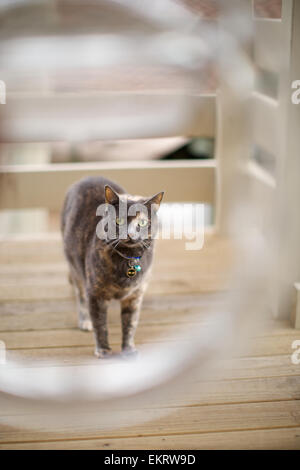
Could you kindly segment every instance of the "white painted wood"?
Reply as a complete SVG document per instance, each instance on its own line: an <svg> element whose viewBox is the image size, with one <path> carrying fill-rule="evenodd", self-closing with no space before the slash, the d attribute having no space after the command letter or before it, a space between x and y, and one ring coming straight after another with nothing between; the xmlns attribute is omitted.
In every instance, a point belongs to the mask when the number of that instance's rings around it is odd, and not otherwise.
<svg viewBox="0 0 300 470"><path fill-rule="evenodd" d="M161 190L166 190L165 202L203 202L214 204L215 184L215 160L199 161L157 162L105 162L88 164L84 163L66 164L55 164L39 166L12 166L0 167L0 209L43 207L54 210L60 210L66 190L73 183L83 177L93 175L102 175L118 182L133 194L151 195Z"/></svg>
<svg viewBox="0 0 300 470"><path fill-rule="evenodd" d="M299 282L294 284L294 305L292 315L292 322L293 326L297 329L300 329L300 284Z"/></svg>
<svg viewBox="0 0 300 470"><path fill-rule="evenodd" d="M20 234L45 232L48 228L48 211L43 208L28 209L24 210L16 208L13 210L8 210L0 211L0 236L10 236L17 233ZM0 162L13 165L40 164L48 164L50 161L50 150L46 143L15 143L11 144L2 144L0 148Z"/></svg>
<svg viewBox="0 0 300 470"><path fill-rule="evenodd" d="M244 217L242 226L243 225L246 232L254 227L256 232L264 235L267 247L268 243L273 214L273 206L276 188L276 183L275 178L270 175L263 167L250 159L246 164L241 166L241 169L239 181L239 188L241 192L240 196L240 201Z"/></svg>
<svg viewBox="0 0 300 470"><path fill-rule="evenodd" d="M220 4L223 10L220 19L221 32L226 40L221 41L219 55L220 60L219 67L221 78L219 92L217 96L217 143L216 147L217 167L216 202L216 226L219 233L229 234L235 231L232 222L233 209L240 195L237 186L238 173L250 156L251 123L250 118L252 69L248 65L250 61L251 43L251 34L249 34L249 40L244 38L244 31L249 31L249 23L251 29L252 7L251 0L229 0ZM237 50L228 54L228 47L231 43L231 38L232 33L240 42L240 58L236 54ZM247 79L239 88L241 77ZM235 20L239 17L238 29Z"/></svg>
<svg viewBox="0 0 300 470"><path fill-rule="evenodd" d="M300 106L292 104L291 98L293 81L300 78L300 57L298 48L300 43L300 2L292 0L285 0L283 4L283 10L282 21L255 20L254 59L256 64L263 69L279 74L279 86L278 101L256 92L252 96L253 110L253 143L265 150L276 157L276 169L274 178L254 162L249 161L245 166L241 165L244 175L241 186L246 193L246 188L250 189L252 209L250 213L255 216L254 225L263 232L268 247L272 253L273 264L271 270L272 276L270 294L270 300L274 316L278 318L288 318L292 315L294 294L293 287L296 280L300 278L300 219L299 215L300 185L300 160L299 156L300 140L299 128L300 124Z"/></svg>
<svg viewBox="0 0 300 470"><path fill-rule="evenodd" d="M293 81L300 78L300 56L299 52L300 36L300 2L295 0L284 0L283 5L282 19L284 52L281 57L282 72L280 78L279 113L282 137L279 153L276 178L278 183L278 189L276 195L276 223L273 231L278 235L275 240L273 298L273 313L278 318L290 318L293 306L293 295L294 283L300 279L300 221L299 212L300 190L300 160L299 156L300 142L300 105L293 104L291 98Z"/></svg>
<svg viewBox="0 0 300 470"><path fill-rule="evenodd" d="M48 74L70 69L75 75L78 70L101 70L121 65L133 69L151 64L155 67L170 66L185 68L188 75L188 69L194 66L194 61L200 63L208 58L202 48L202 29L207 28L208 21L201 18L200 34L197 30L197 20L192 12L178 4L169 4L168 8L174 11L167 12L164 8L159 11L146 3L142 6L137 2L127 2L118 11L117 6L118 2L112 2L112 11L108 11L110 1L98 6L98 13L94 2L93 12L90 8L91 4L76 2L72 9L72 23L67 20L66 13L61 16L58 10L52 21L48 11L46 18L28 10L27 13L11 12L11 26L8 31L7 22L2 21L6 27L0 45L0 69L19 73L21 80L30 71L37 73L44 69ZM176 56L168 52L179 48L183 41L184 49ZM27 20L22 22L22 30L19 26L21 13ZM47 32L43 35L42 24ZM173 16L175 8L177 19ZM186 46L188 38L190 45ZM93 16L98 19L93 21ZM51 0L55 4L57 0ZM72 36L70 41L70 31Z"/></svg>
<svg viewBox="0 0 300 470"><path fill-rule="evenodd" d="M275 73L279 73L281 66L281 58L282 42L281 37L282 23L280 19L256 19L254 22L254 59L257 66L264 70L270 71Z"/></svg>
<svg viewBox="0 0 300 470"><path fill-rule="evenodd" d="M48 229L48 211L44 209L20 209L22 210L16 209L18 210L8 210L0 211L0 237L10 237L16 234L28 234L45 233Z"/></svg>
<svg viewBox="0 0 300 470"><path fill-rule="evenodd" d="M275 194L276 182L275 178L270 175L267 171L263 169L260 165L253 161L249 161L246 166L245 168L246 174L248 174L250 178L254 178L253 179L273 192L273 198Z"/></svg>
<svg viewBox="0 0 300 470"><path fill-rule="evenodd" d="M1 142L19 142L80 141L110 139L127 139L150 138L178 136L194 136L213 137L215 133L215 95L185 95L181 92L176 93L165 90L153 92L121 92L78 94L11 94L7 96L7 104L0 107L0 118L1 122L0 137Z"/></svg>
<svg viewBox="0 0 300 470"><path fill-rule="evenodd" d="M271 154L275 156L277 155L280 147L280 126L279 105L278 101L257 92L253 92L253 135L254 143Z"/></svg>

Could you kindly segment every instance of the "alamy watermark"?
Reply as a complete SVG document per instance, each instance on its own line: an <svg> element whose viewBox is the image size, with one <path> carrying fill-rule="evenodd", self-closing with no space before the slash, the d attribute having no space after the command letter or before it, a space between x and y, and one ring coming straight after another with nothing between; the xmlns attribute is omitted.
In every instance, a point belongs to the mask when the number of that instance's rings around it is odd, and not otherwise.
<svg viewBox="0 0 300 470"><path fill-rule="evenodd" d="M291 100L293 104L299 105L300 103L300 80L296 80L292 82L292 84L291 88L295 90L292 94L291 96Z"/></svg>
<svg viewBox="0 0 300 470"><path fill-rule="evenodd" d="M296 365L300 365L300 340L296 340L292 342L291 348L295 350L292 355L291 358L291 360L292 364Z"/></svg>
<svg viewBox="0 0 300 470"><path fill-rule="evenodd" d="M101 216L101 219L97 225L96 229L96 233L99 239L109 242L116 240L127 240L129 237L132 241L139 242L147 242L149 240L160 238L165 239L187 239L185 246L186 250L198 250L202 249L204 242L204 204L163 204L159 210L159 214L157 214L158 208L157 204L151 204L151 210L145 205L140 203L133 204L128 207L126 201L119 201L118 214L116 212L115 206L107 203L99 205L96 212L96 216Z"/></svg>
<svg viewBox="0 0 300 470"><path fill-rule="evenodd" d="M0 104L6 104L6 85L4 81L2 80L0 80Z"/></svg>

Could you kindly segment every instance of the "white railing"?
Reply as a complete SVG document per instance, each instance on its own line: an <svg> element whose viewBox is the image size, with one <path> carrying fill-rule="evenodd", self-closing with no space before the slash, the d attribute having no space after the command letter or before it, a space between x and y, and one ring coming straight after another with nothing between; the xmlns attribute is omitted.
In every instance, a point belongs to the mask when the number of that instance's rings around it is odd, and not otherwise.
<svg viewBox="0 0 300 470"><path fill-rule="evenodd" d="M59 211L67 189L73 183L83 177L88 176L102 175L118 182L133 193L138 194L152 194L157 189L165 189L168 202L185 202L200 201L214 205L215 199L214 189L215 185L215 160L210 160L190 161L168 162L164 161L128 162L76 163L63 164L6 166L0 169L0 176L2 180L0 192L0 209L7 209L41 207Z"/></svg>

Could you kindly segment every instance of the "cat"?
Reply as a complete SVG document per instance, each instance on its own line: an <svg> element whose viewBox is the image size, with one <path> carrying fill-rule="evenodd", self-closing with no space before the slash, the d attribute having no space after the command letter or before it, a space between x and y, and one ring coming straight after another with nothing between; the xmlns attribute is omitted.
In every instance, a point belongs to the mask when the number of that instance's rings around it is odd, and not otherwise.
<svg viewBox="0 0 300 470"><path fill-rule="evenodd" d="M136 355L137 351L134 342L143 297L149 278L153 257L153 252L157 229L157 211L164 195L163 191L151 197L133 196L115 182L100 176L85 178L71 186L67 193L62 210L61 225L65 255L69 265L69 278L74 287L78 310L78 320L80 329L94 332L96 346L95 353L97 357L103 358L112 354L108 339L107 318L107 308L110 300L119 299L121 306L122 341L122 354L126 356Z"/></svg>

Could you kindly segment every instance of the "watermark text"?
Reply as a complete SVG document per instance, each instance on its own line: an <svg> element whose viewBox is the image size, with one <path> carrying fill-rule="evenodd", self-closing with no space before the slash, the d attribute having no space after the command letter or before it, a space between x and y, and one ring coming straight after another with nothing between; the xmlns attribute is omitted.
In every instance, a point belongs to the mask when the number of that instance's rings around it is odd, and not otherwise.
<svg viewBox="0 0 300 470"><path fill-rule="evenodd" d="M292 343L291 348L295 350L292 355L291 358L291 360L292 364L296 365L300 365L300 340L296 340Z"/></svg>
<svg viewBox="0 0 300 470"><path fill-rule="evenodd" d="M291 99L293 104L299 105L300 103L300 80L296 80L292 82L292 89L296 90L292 93Z"/></svg>

